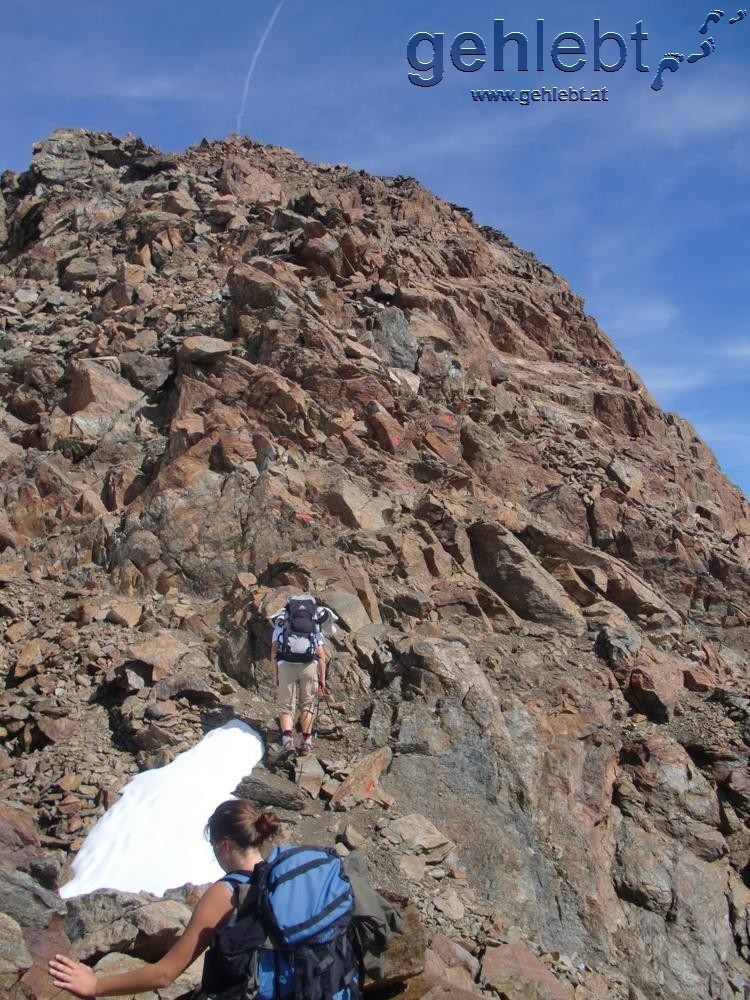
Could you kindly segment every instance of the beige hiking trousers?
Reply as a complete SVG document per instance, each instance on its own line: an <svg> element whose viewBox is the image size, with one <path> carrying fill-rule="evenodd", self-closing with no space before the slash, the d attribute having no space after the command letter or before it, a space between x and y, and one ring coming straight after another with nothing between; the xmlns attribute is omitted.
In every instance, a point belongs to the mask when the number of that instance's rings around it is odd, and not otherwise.
<svg viewBox="0 0 750 1000"><path fill-rule="evenodd" d="M278 665L278 705L280 714L295 715L295 700L298 700L298 711L304 711L313 712L315 699L318 683L318 672L317 661L306 664L289 663L281 661ZM299 699L295 698L299 691Z"/></svg>

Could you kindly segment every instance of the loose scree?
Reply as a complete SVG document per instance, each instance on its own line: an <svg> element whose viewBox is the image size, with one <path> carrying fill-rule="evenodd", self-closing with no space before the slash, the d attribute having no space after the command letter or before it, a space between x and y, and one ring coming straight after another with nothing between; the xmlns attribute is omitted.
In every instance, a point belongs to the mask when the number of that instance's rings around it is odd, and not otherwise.
<svg viewBox="0 0 750 1000"><path fill-rule="evenodd" d="M506 46L513 42L517 57L515 68L520 72L528 72L530 59L535 57L535 70L544 73L547 56L556 70L567 73L578 72L587 64L587 57L593 58L594 70L601 72L617 72L625 66L628 58L628 44L622 34L612 31L602 32L600 19L593 19L593 41L589 50L583 35L574 31L565 31L556 35L548 49L545 44L545 19L537 19L535 45L531 44L528 36L524 32L512 31L506 33L504 19L495 19L493 35L494 55L494 72L504 72L505 66ZM409 82L420 87L433 87L444 79L445 53L445 33L421 31L410 37L407 47L408 64L414 72L408 74ZM461 73L475 73L485 66L488 56L487 44L482 36L475 32L466 31L458 34L450 45L449 54L453 66ZM638 72L649 72L649 67L643 63L643 44L650 37L643 30L643 21L638 21L630 37L635 49L635 67ZM606 55L608 59L616 58L614 62L604 62L601 51L606 43L607 47Z"/></svg>

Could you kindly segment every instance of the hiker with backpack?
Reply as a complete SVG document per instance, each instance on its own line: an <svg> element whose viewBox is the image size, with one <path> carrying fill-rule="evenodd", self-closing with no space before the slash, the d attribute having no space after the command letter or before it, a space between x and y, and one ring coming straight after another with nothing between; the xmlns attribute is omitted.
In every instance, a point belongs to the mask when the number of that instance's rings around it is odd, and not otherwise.
<svg viewBox="0 0 750 1000"><path fill-rule="evenodd" d="M274 625L270 657L274 663L276 682L279 692L279 724L282 736L282 754L294 753L293 729L296 699L299 712L299 722L302 738L299 754L306 757L312 750L312 732L316 694L326 694L326 667L325 640L320 627L328 610L320 607L312 594L290 596L283 611L271 617Z"/></svg>
<svg viewBox="0 0 750 1000"><path fill-rule="evenodd" d="M258 812L247 800L230 800L219 805L205 827L216 857L226 875L207 890L196 906L186 930L158 962L116 975L96 975L90 967L58 954L48 964L54 985L79 997L120 996L168 987L206 950L199 998L231 997L235 1000L359 1000L360 964L354 949L352 923L356 903L352 886L336 853L324 849L272 845L282 829L280 820L273 812Z"/></svg>

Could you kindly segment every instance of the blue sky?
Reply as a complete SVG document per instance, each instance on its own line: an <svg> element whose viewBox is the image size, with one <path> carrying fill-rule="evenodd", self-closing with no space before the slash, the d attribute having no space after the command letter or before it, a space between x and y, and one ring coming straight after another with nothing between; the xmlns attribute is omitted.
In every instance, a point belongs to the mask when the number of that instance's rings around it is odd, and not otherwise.
<svg viewBox="0 0 750 1000"><path fill-rule="evenodd" d="M692 421L734 481L750 494L750 416L746 402L750 385L750 18L729 24L745 0L734 0L705 36L697 33L712 4L686 0L622 0L616 6L603 0L465 1L427 0L364 2L285 0L255 65L243 119L243 131L319 162L344 163L376 173L413 175L444 198L472 208L478 221L497 227L564 276L662 404ZM4 0L0 49L0 168L24 169L34 141L63 125L139 134L165 151L235 131L248 69L280 0L113 2L102 0ZM484 104L471 101L472 88L608 87L607 103ZM408 82L407 41L417 31L445 34L445 78L435 87L419 88ZM594 19L628 40L628 61L618 73L592 71ZM530 38L530 72L515 72L515 45L508 44L504 73L493 71L493 19L504 18L506 31L524 31ZM488 63L476 73L460 73L451 64L448 48L459 31L479 33L488 45ZM584 36L588 64L577 73L559 73L548 56L555 34L573 30ZM696 53L710 35L716 51L691 65L685 59L657 94L649 87L664 52ZM631 33L640 19L650 38L642 46L648 73L637 72ZM537 18L545 21L545 71L535 71L535 30ZM614 63L618 45L604 42L602 59ZM418 54L426 60L430 46L423 42Z"/></svg>

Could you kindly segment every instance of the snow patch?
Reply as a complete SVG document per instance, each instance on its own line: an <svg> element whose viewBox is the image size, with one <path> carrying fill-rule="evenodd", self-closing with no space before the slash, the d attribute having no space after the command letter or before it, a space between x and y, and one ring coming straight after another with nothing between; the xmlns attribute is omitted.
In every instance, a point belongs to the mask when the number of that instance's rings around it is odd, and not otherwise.
<svg viewBox="0 0 750 1000"><path fill-rule="evenodd" d="M246 724L235 720L207 734L196 746L181 754L168 766L140 773L125 786L118 801L93 827L72 864L74 876L59 892L64 899L106 888L129 892L149 892L160 896L168 889L191 883L199 885L215 881L224 874L214 857L212 848L204 836L205 824L216 807L228 798L241 780L261 759L264 747L257 733Z"/></svg>

